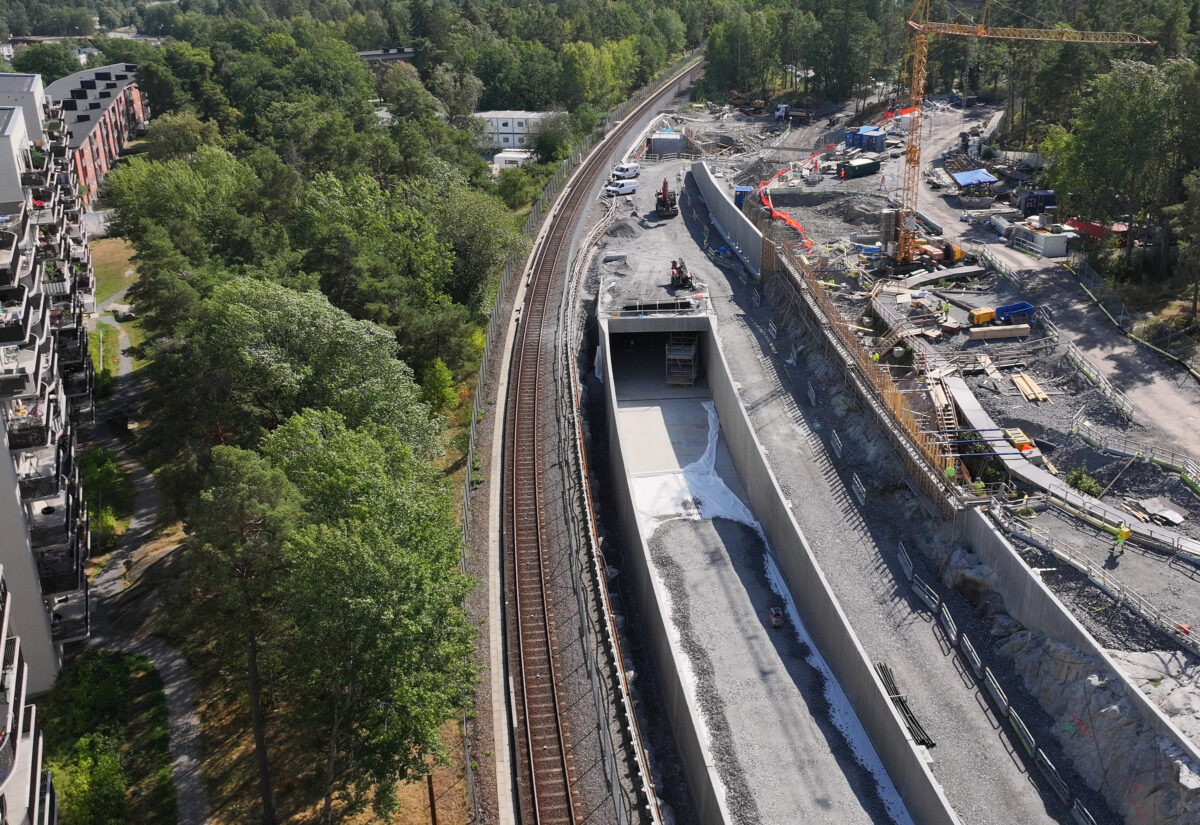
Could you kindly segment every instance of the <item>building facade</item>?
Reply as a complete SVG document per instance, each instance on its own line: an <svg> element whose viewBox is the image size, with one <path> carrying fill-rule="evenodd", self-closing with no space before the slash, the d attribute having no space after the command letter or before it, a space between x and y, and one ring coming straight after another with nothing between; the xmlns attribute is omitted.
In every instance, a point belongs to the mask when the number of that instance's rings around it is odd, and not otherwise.
<svg viewBox="0 0 1200 825"><path fill-rule="evenodd" d="M523 149L531 145L533 133L539 123L549 117L566 113L553 111L544 112L502 110L476 112L473 116L483 122L482 141L485 147L504 149Z"/></svg>
<svg viewBox="0 0 1200 825"><path fill-rule="evenodd" d="M85 206L94 198L101 182L131 138L144 130L149 118L149 108L137 85L134 64L114 64L79 72L57 80L46 87L46 93L61 109L69 135L68 146Z"/></svg>
<svg viewBox="0 0 1200 825"><path fill-rule="evenodd" d="M0 107L0 417L8 460L0 459L0 559L10 588L19 595L12 610L11 626L22 636L23 657L29 667L28 689L34 696L50 690L60 667L62 645L88 637L91 628L84 566L90 550L90 529L76 458L76 424L92 416L93 375L84 314L93 297L94 278L64 111L47 99L38 102L35 114L45 138L39 146L26 131L27 112L13 107Z"/></svg>

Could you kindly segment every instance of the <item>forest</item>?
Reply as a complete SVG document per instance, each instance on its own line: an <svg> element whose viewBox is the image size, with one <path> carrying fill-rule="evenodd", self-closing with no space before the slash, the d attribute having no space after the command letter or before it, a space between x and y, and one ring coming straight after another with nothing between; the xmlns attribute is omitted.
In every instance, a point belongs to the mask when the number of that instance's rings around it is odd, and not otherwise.
<svg viewBox="0 0 1200 825"><path fill-rule="evenodd" d="M446 752L439 728L471 696L473 627L460 606L472 583L459 572L460 540L450 487L441 464L448 422L468 399L499 272L528 251L523 215L570 148L603 121L604 113L690 48L707 46L706 95L718 101L734 90L772 100L861 101L882 88L903 99L910 5L892 0L695 0L519 2L492 0L181 0L177 3L0 0L0 30L76 39L30 47L13 58L14 69L61 77L79 66L71 47L84 42L100 50L95 63L132 62L155 115L144 142L104 183L101 205L115 209L110 231L132 242L139 279L130 293L147 336L138 353L148 364L138 446L189 535L191 611L230 665L224 671L254 740L262 820L278 822L275 740L305 742L302 788L328 823L371 807L382 816L395 809L395 784L423 776ZM1179 241L1179 269L1200 273L1200 81L1193 58L1200 3L1182 0L1045 2L992 3L993 24L1133 30L1159 42L1144 50L944 38L931 48L928 92L968 91L1005 104L1007 148L1039 149L1054 161L1044 180L1086 216L1151 226ZM567 111L535 139L539 164L491 179L471 112L489 108ZM414 48L414 61L372 75L354 51L392 45ZM122 26L163 39L157 44L94 34ZM965 19L965 10L934 0L933 19ZM1163 254L1135 265L1160 277L1172 262Z"/></svg>

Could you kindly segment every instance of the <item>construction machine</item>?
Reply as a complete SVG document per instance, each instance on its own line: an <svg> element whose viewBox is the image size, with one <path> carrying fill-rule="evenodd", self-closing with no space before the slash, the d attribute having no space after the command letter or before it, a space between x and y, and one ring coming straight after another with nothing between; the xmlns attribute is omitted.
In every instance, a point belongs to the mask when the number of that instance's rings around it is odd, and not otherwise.
<svg viewBox="0 0 1200 825"><path fill-rule="evenodd" d="M670 190L668 186L668 180L664 177L661 189L657 194L656 199L656 212L659 218L666 218L678 215L679 211L676 192Z"/></svg>
<svg viewBox="0 0 1200 825"><path fill-rule="evenodd" d="M695 282L691 274L683 260L671 260L671 286L675 289L695 289Z"/></svg>
<svg viewBox="0 0 1200 825"><path fill-rule="evenodd" d="M1080 31L1062 28L1046 29L1017 28L990 25L990 0L984 6L981 23L962 24L937 22L929 20L930 0L918 0L907 24L914 30L910 103L911 115L903 186L901 194L901 219L896 262L902 266L911 263L918 247L917 202L921 172L922 109L924 101L929 40L936 35L948 35L994 39L1122 45L1153 45L1157 42L1133 33Z"/></svg>

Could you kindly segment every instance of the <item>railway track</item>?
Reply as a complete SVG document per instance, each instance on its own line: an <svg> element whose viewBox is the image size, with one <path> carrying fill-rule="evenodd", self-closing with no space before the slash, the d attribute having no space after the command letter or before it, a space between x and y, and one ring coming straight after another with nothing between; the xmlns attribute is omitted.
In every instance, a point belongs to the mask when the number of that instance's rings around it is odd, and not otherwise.
<svg viewBox="0 0 1200 825"><path fill-rule="evenodd" d="M508 648L518 792L519 821L527 825L574 825L582 820L571 755L569 731L564 721L557 674L555 620L548 590L551 546L546 520L546 492L543 486L542 450L558 436L553 371L554 341L558 317L550 299L568 265L571 238L577 221L583 216L613 147L625 140L639 117L662 99L660 92L630 112L581 165L557 212L551 214L544 240L535 253L524 304L515 339L506 408L503 477L503 525L505 590L508 601ZM667 88L694 69L687 69L663 88Z"/></svg>

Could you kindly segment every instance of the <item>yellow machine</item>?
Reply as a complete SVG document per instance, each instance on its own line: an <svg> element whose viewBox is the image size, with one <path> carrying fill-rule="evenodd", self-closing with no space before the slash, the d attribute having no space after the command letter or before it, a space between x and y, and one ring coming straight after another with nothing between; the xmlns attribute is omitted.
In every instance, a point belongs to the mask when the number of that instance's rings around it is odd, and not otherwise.
<svg viewBox="0 0 1200 825"><path fill-rule="evenodd" d="M911 262L918 246L916 221L918 192L921 175L921 120L926 78L929 39L936 35L949 35L995 39L1123 45L1153 45L1157 42L1136 34L1120 32L1094 32L1065 29L1036 29L990 26L990 2L985 4L981 24L958 24L929 21L930 0L919 0L907 23L915 31L911 77L910 106L912 110L901 199L901 221L897 260L906 263Z"/></svg>
<svg viewBox="0 0 1200 825"><path fill-rule="evenodd" d="M975 325L984 324L995 320L996 314L994 308L986 307L970 309L969 316L970 325Z"/></svg>

